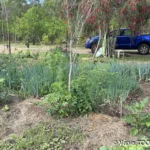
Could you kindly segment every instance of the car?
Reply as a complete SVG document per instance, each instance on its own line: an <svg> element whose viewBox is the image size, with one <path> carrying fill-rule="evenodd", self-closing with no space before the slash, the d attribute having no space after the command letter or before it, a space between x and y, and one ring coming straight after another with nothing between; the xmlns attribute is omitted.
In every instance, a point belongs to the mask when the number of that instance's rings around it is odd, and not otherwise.
<svg viewBox="0 0 150 150"><path fill-rule="evenodd" d="M127 28L121 28L116 38L115 50L116 49L124 49L128 50L133 49L131 50L136 49L138 49L138 51L140 54L145 55L149 53L150 51L150 34L140 34L134 33L132 36L132 32L131 29ZM85 48L91 49L92 53L94 53L97 46L99 40L99 36L95 36L88 38L85 43ZM112 30L111 32L110 30L109 36L112 37L117 33L117 30ZM103 38L102 36L101 38Z"/></svg>

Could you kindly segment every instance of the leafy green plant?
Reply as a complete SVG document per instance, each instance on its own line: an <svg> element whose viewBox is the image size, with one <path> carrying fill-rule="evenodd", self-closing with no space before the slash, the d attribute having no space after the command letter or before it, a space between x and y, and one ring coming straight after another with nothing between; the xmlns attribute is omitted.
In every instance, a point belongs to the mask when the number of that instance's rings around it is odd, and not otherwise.
<svg viewBox="0 0 150 150"><path fill-rule="evenodd" d="M68 93L67 86L63 85L65 84L61 82L56 82L51 85L51 93L45 96L45 98L43 102L41 103L49 102L47 103L51 106L48 108L48 112L52 114L52 115L56 115L62 117L66 117L72 114L74 110L73 105L72 101L73 97L71 95L69 91Z"/></svg>
<svg viewBox="0 0 150 150"><path fill-rule="evenodd" d="M5 83L4 85L5 80L2 78L0 78L0 104L4 104L8 102L9 100L8 92L6 88L5 87Z"/></svg>
<svg viewBox="0 0 150 150"><path fill-rule="evenodd" d="M150 137L150 113L148 112L143 112L146 105L148 101L148 98L143 99L142 101L138 102L135 103L130 106L125 106L126 109L130 111L130 114L125 115L123 118L123 120L132 126L131 130L130 131L131 135L135 135L139 134L144 135Z"/></svg>
<svg viewBox="0 0 150 150"><path fill-rule="evenodd" d="M62 81L68 83L66 82L67 80L67 79L69 67L68 59L66 54L62 52L61 51L60 49L56 48L57 49L53 49L53 50L46 53L45 60L45 64L48 65L52 73L53 78L54 82L57 81Z"/></svg>
<svg viewBox="0 0 150 150"><path fill-rule="evenodd" d="M42 43L46 45L50 43L48 35L44 34L42 37Z"/></svg>
<svg viewBox="0 0 150 150"><path fill-rule="evenodd" d="M109 71L110 67L110 65L106 64L99 64L93 65L89 63L84 63L73 67L73 78L71 84L71 91L72 95L76 96L77 100L76 99L77 103L76 109L78 109L79 114L86 113L93 111L100 111L100 110L99 106L106 103L112 104L111 105L115 104L121 105L119 104L126 100L126 98L131 91L136 89L137 85L137 81L134 77L130 76L125 75L127 74L121 74L117 72L115 72Z"/></svg>

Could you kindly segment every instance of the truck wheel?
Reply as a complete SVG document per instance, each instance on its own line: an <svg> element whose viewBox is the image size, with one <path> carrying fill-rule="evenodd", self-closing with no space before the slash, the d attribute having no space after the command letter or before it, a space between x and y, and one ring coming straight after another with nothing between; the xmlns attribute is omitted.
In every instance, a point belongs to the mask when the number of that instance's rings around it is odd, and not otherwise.
<svg viewBox="0 0 150 150"><path fill-rule="evenodd" d="M92 44L91 48L91 52L94 53L97 47L97 44Z"/></svg>
<svg viewBox="0 0 150 150"><path fill-rule="evenodd" d="M138 48L139 53L143 55L145 55L149 53L150 47L146 44L141 44Z"/></svg>

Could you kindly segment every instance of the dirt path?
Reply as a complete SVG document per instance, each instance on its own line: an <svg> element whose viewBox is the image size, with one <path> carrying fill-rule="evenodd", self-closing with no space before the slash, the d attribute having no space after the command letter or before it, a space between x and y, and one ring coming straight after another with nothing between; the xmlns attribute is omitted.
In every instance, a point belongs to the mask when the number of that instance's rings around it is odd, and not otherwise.
<svg viewBox="0 0 150 150"><path fill-rule="evenodd" d="M42 45L31 45L29 49L31 51L36 53L37 52L45 52L55 48L57 46L55 45L50 46ZM21 44L17 44L16 46L14 45L11 46L12 53L18 52L20 51L24 51L28 50L25 45ZM76 47L78 48L73 48L73 52L75 53L82 54L91 54L91 53L90 49L86 49L83 47ZM4 45L0 44L0 53L8 53L8 50L6 45Z"/></svg>

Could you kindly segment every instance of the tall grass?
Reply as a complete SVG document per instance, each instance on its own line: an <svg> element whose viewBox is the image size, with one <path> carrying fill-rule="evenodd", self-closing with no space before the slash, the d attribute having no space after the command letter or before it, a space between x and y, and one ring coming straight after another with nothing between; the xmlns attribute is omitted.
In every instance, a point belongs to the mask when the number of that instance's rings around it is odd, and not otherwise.
<svg viewBox="0 0 150 150"><path fill-rule="evenodd" d="M119 72L122 76L122 74L126 74L127 76L131 76L137 79L138 80L148 80L150 77L150 63L129 63L123 64L115 63L111 65L110 70L112 72Z"/></svg>
<svg viewBox="0 0 150 150"><path fill-rule="evenodd" d="M57 81L62 81L62 80L67 83L67 70L69 69L67 63L67 58L65 54L61 53L56 50L56 51L48 53L48 57L45 58L42 62L40 61L36 61L36 62L32 64L25 63L19 63L21 62L20 60L15 62L8 63L9 59L6 66L5 63L0 69L0 78L4 78L6 87L10 89L17 90L19 90L27 94L38 97L43 96L49 93L50 91L51 84ZM6 59L9 57L5 58L2 59ZM10 56L11 60L13 59Z"/></svg>
<svg viewBox="0 0 150 150"><path fill-rule="evenodd" d="M137 81L134 72L133 75L129 75L129 74L128 70L123 67L112 64L113 65L107 64L98 64L94 65L90 63L85 63L87 64L82 64L77 67L75 65L72 84L73 93L75 90L75 95L77 95L76 91L80 92L80 95L79 100L82 96L82 98L93 102L94 101L100 103L98 104L104 103L107 101L112 102L118 100L119 97L126 93L128 93L133 90L136 89L138 81ZM112 70L112 68L116 68L116 70Z"/></svg>
<svg viewBox="0 0 150 150"><path fill-rule="evenodd" d="M27 93L31 95L38 96L36 97L43 95L48 94L50 89L51 84L54 82L52 74L52 72L48 66L46 66L43 64L37 63L39 64L37 64L30 66L23 66L21 70L22 72L22 80L21 78L22 90L26 93Z"/></svg>

